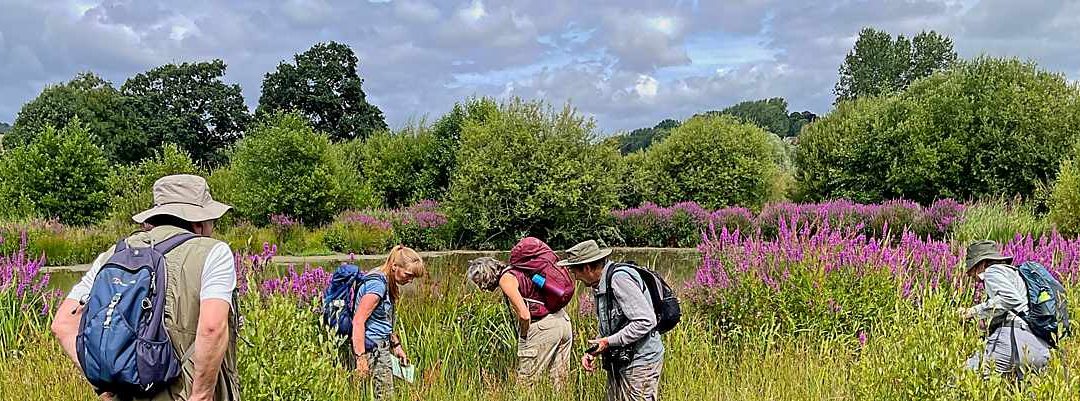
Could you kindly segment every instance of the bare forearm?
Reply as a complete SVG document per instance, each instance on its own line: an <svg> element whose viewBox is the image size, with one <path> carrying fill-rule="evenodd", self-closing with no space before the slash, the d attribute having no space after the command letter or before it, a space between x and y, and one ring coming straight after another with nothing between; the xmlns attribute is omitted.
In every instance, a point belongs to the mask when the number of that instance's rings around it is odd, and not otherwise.
<svg viewBox="0 0 1080 401"><path fill-rule="evenodd" d="M192 400L211 399L214 395L217 379L228 343L227 323L216 327L201 330L194 343L195 349L192 359L194 363L194 377L192 389Z"/></svg>
<svg viewBox="0 0 1080 401"><path fill-rule="evenodd" d="M78 331L79 322L82 314L79 310L79 302L69 299L63 301L54 318L51 328L53 332L65 353L71 360L78 364L78 360L76 348L76 339Z"/></svg>

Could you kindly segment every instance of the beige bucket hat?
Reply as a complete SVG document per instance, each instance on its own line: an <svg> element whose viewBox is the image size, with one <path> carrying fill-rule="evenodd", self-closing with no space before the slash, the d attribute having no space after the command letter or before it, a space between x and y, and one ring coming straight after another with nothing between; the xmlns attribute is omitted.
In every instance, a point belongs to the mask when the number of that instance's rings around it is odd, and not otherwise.
<svg viewBox="0 0 1080 401"><path fill-rule="evenodd" d="M153 186L153 196L154 206L148 210L144 211L133 216L134 221L141 224L151 217L159 215L171 215L190 222L199 222L218 219L233 207L212 199L207 183L204 178L193 175L170 175L158 179Z"/></svg>
<svg viewBox="0 0 1080 401"><path fill-rule="evenodd" d="M558 262L557 265L562 266L567 266L591 263L611 255L612 249L601 249L595 240L589 240L577 244L566 251L566 258Z"/></svg>
<svg viewBox="0 0 1080 401"><path fill-rule="evenodd" d="M972 243L968 246L965 258L966 272L970 272L977 264L985 260L996 261L1008 264L1012 263L1013 258L1009 256L1005 256L999 253L997 243L990 240L985 240Z"/></svg>

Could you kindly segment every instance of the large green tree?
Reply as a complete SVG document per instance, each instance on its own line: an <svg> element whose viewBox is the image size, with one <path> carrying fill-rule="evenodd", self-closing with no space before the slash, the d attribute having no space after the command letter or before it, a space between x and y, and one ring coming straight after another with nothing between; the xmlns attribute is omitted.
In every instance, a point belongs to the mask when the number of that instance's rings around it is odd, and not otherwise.
<svg viewBox="0 0 1080 401"><path fill-rule="evenodd" d="M294 65L282 61L274 72L267 73L263 81L258 110L259 114L278 111L289 111L299 113L308 119L312 127L329 135L332 140L338 141L356 138L365 138L375 132L387 129L382 111L376 106L369 103L362 88L363 79L357 73L358 58L347 45L331 41L317 44L308 50L294 56Z"/></svg>
<svg viewBox="0 0 1080 401"><path fill-rule="evenodd" d="M108 199L106 180L108 173L108 163L102 151L90 141L90 133L76 116L62 129L58 130L48 125L29 143L6 151L0 158L0 202L6 210L2 214L13 214L8 210L14 210L26 217L32 216L58 219L65 224L92 224L105 215Z"/></svg>
<svg viewBox="0 0 1080 401"><path fill-rule="evenodd" d="M892 93L905 88L917 79L928 76L939 70L947 69L957 62L958 58L950 38L932 31L919 33L911 40L902 35L892 38L889 33L871 28L863 28L853 48L847 55L839 70L839 79L835 87L836 102L852 99L863 96L873 96Z"/></svg>
<svg viewBox="0 0 1080 401"><path fill-rule="evenodd" d="M151 144L173 143L188 151L196 162L212 165L219 164L224 161L223 150L238 140L252 119L244 102L240 86L236 84L229 85L222 81L227 66L221 59L208 62L167 64L137 75L127 80L121 88L121 92L130 98L139 129L150 138Z"/></svg>
<svg viewBox="0 0 1080 401"><path fill-rule="evenodd" d="M1011 59L980 58L969 62L962 62L949 71L920 80L895 96L869 97L841 103L837 109L808 127L799 139L796 156L800 190L808 199L820 199L842 197L867 203L898 197L927 203L939 198L967 199L989 196L1031 195L1040 184L1053 180L1061 161L1069 155L1068 151L1080 138L1080 91L1061 75L1040 70L1033 64Z"/></svg>
<svg viewBox="0 0 1080 401"><path fill-rule="evenodd" d="M63 128L73 119L78 118L89 132L90 140L103 149L108 159L113 162L134 162L152 154L153 150L147 136L136 129L128 100L108 82L92 73L80 73L69 82L46 87L37 97L24 105L17 116L13 130L4 137L7 147L29 144L48 126Z"/></svg>
<svg viewBox="0 0 1080 401"><path fill-rule="evenodd" d="M754 125L728 115L694 116L672 131L668 137L651 147L631 161L629 176L637 191L643 194L642 199L665 205L686 201L695 201L710 209L732 205L758 207L772 196L771 187L779 172L775 153L777 149L771 138L779 138Z"/></svg>
<svg viewBox="0 0 1080 401"><path fill-rule="evenodd" d="M266 224L271 214L285 214L299 218L306 224L317 225L329 221L336 213L352 207L365 206L356 204L360 179L354 169L348 168L325 134L314 131L302 116L290 113L270 115L252 129L250 133L238 143L232 158L231 173L235 185L230 194L239 214L255 223Z"/></svg>
<svg viewBox="0 0 1080 401"><path fill-rule="evenodd" d="M566 245L581 238L598 236L598 225L605 219L617 200L616 186L618 153L611 147L593 144L596 135L593 122L583 117L568 106L557 112L541 102L530 102L514 99L501 105L498 111L483 121L466 120L461 133L461 145L447 203L451 219L462 226L467 241L494 247L508 246L524 235L535 235L556 244Z"/></svg>

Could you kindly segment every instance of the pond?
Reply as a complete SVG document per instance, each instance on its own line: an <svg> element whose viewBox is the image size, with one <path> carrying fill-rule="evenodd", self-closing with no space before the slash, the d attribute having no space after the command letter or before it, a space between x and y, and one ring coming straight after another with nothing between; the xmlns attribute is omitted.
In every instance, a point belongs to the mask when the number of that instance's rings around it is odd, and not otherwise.
<svg viewBox="0 0 1080 401"><path fill-rule="evenodd" d="M661 273L672 287L681 287L684 282L693 279L696 270L700 264L700 255L693 249L650 249L646 248L630 249L616 249L612 255L612 260L625 261L634 261L641 265L645 265ZM454 280L462 280L469 260L484 255L492 256L505 261L508 257L508 252L476 253L455 253L451 252L423 258L431 275L430 280L448 283ZM84 273L68 271L51 272L50 287L68 291ZM355 262L366 270L379 264L382 260L377 257L361 257ZM341 260L327 260L323 259L310 264L323 267L336 266ZM279 263L276 270L277 274L284 274L291 265ZM302 262L297 268L303 269Z"/></svg>

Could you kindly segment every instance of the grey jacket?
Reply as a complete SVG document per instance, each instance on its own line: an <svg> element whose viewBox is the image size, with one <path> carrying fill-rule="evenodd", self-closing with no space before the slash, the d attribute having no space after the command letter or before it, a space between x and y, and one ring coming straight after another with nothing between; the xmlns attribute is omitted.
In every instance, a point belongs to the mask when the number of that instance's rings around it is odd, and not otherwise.
<svg viewBox="0 0 1080 401"><path fill-rule="evenodd" d="M632 269L622 268L616 270L612 276L611 289L607 287L606 278L614 263L609 261L602 272L600 283L594 288L594 293L601 336L605 336L612 347L631 345L635 347L635 359L628 367L634 367L658 362L663 359L664 347L659 333L654 330L657 324L655 312L642 279L638 273ZM613 291L615 305L608 308L608 291Z"/></svg>
<svg viewBox="0 0 1080 401"><path fill-rule="evenodd" d="M1000 324L1008 325L1015 324L1017 328L1027 329L1027 325L1015 315L1007 312L1024 313L1028 311L1027 289L1023 280L1015 269L1007 265L997 264L990 266L978 276L983 280L986 297L986 301L972 307L973 315L980 319L988 322L988 327L994 327Z"/></svg>

